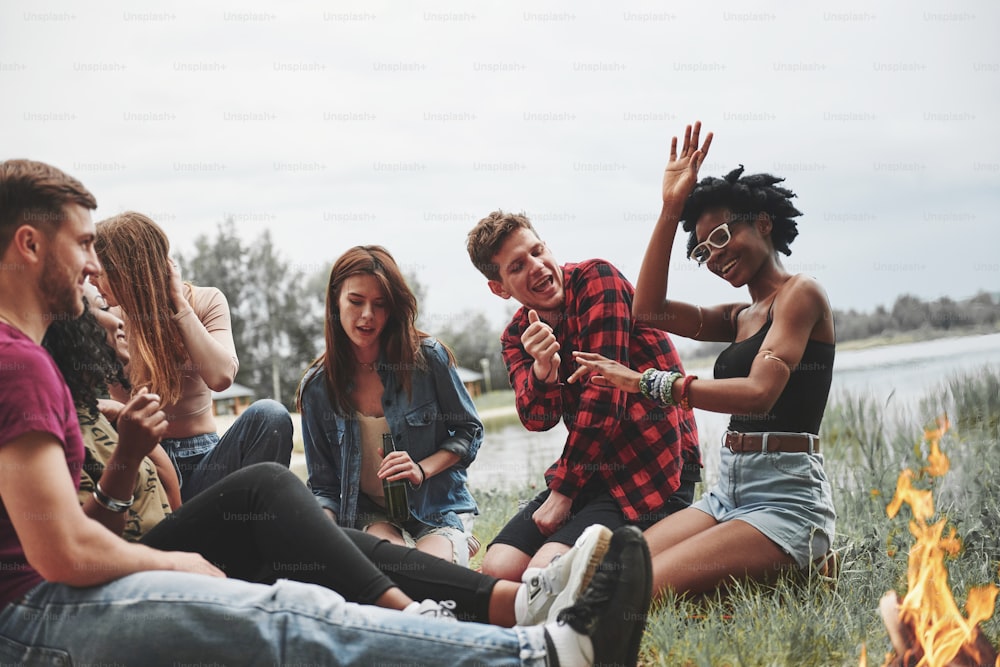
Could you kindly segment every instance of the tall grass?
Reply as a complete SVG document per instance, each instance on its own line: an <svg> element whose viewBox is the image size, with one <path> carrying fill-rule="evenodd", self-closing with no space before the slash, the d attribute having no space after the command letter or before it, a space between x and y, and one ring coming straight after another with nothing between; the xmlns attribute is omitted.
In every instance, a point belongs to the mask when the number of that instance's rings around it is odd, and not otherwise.
<svg viewBox="0 0 1000 667"><path fill-rule="evenodd" d="M965 546L962 555L949 562L949 583L961 609L970 586L997 582L1000 550L1000 374L991 370L948 379L915 406L884 405L862 396L841 396L828 408L822 432L826 469L832 482L838 519L834 548L840 558L840 576L834 585L814 574L781 578L773 587L739 582L725 596L695 602L668 596L658 601L651 612L642 649L642 664L671 666L766 665L858 665L864 645L870 665L880 665L891 648L877 608L880 597L890 589L905 594L907 554L913 539L907 529L906 511L890 522L884 510L893 496L899 472L905 468L918 469L926 463L922 432L942 411L949 414L953 427L940 444L951 461L951 471L931 483L937 511L955 527ZM483 514L476 524L485 545L516 508L518 499L530 497L537 490L528 488L502 492L477 493ZM995 645L1000 637L1000 620L996 614L980 628Z"/></svg>

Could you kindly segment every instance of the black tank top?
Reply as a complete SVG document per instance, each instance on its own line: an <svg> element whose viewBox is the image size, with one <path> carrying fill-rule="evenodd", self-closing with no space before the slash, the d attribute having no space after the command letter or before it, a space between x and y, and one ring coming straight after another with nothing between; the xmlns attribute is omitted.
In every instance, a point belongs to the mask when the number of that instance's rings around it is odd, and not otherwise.
<svg viewBox="0 0 1000 667"><path fill-rule="evenodd" d="M729 430L740 432L754 432L773 431L818 433L831 386L835 344L808 340L800 362L791 373L788 382L771 410L765 414L731 415ZM742 341L734 343L721 352L715 364L714 375L716 379L748 377L753 360L757 355L772 323L772 314L769 309L767 322L756 334Z"/></svg>

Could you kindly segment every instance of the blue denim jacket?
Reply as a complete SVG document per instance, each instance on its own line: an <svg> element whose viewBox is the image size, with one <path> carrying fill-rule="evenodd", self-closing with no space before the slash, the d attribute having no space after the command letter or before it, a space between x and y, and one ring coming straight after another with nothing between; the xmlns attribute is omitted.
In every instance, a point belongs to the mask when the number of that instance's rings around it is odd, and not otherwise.
<svg viewBox="0 0 1000 667"><path fill-rule="evenodd" d="M442 448L461 456L456 464L425 481L420 487L409 491L411 515L427 525L464 528L456 513L479 511L467 485L467 467L475 458L483 438L483 427L475 408L444 347L432 337L422 342L422 350L427 363L427 371L416 370L412 376L412 396L408 396L390 365L381 358L376 367L384 387L382 407L397 448L408 452L417 463ZM355 527L360 484L361 445L359 424L354 415L341 415L331 403L321 369L316 367L303 378L301 389L301 422L310 488L322 506L334 512L341 527Z"/></svg>

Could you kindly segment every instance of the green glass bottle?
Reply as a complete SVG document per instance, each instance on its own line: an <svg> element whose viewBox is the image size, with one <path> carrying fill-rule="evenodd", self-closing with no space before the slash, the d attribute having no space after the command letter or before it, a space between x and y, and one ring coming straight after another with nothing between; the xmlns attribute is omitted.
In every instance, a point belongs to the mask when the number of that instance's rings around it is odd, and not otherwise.
<svg viewBox="0 0 1000 667"><path fill-rule="evenodd" d="M407 487L407 482L403 480L391 481L383 478L383 487L386 510L390 521L397 524L402 524L410 518ZM390 432L383 434L383 457L395 451L394 441Z"/></svg>

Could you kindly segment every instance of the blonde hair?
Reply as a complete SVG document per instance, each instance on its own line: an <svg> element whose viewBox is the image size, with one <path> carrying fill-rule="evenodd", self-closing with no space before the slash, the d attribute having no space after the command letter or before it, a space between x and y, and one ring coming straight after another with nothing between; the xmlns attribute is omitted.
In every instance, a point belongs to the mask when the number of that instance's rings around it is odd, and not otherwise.
<svg viewBox="0 0 1000 667"><path fill-rule="evenodd" d="M97 223L95 250L102 265L113 296L120 306L133 352L129 365L130 381L135 388L146 386L153 392L159 394L164 405L175 405L182 397L182 368L187 356L180 330L175 320L170 295L169 240L161 228L149 218L139 213L129 211Z"/></svg>

